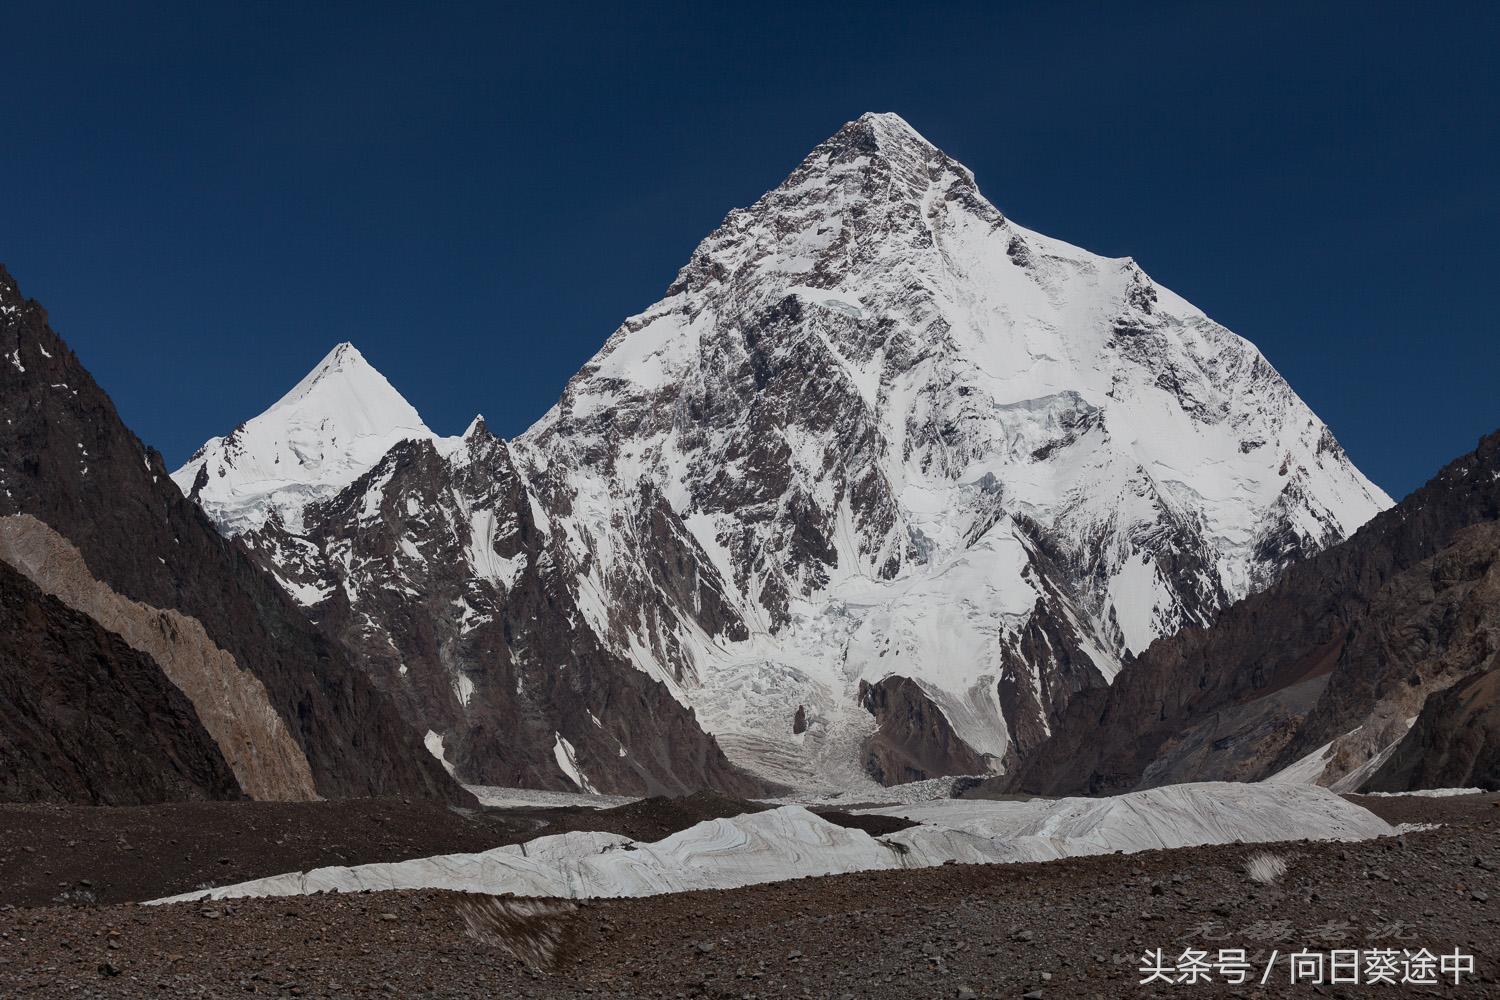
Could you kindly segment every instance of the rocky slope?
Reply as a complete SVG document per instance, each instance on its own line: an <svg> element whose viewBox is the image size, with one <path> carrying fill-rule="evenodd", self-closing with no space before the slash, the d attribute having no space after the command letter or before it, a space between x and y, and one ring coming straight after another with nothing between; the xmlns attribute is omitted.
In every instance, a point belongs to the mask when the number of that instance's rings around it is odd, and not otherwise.
<svg viewBox="0 0 1500 1000"><path fill-rule="evenodd" d="M1274 581L1286 565L1343 538L1390 501L1352 466L1333 437L1254 348L1148 277L1132 259L1105 259L1018 226L982 197L971 174L893 115L867 115L841 129L754 206L733 212L696 250L660 302L621 325L539 422L505 449L519 491L463 508L459 524L497 527L492 543L443 568L446 592L523 570L521 531L543 535L548 585L569 616L570 643L595 644L664 687L738 764L785 783L849 785L1000 767L1041 743L1076 693L1100 687L1156 637L1211 620L1227 604ZM245 537L316 616L350 576L343 552L315 541L337 504L326 499L378 465L368 456L397 436L426 443L447 460L461 449L419 426L382 377L360 372L344 347L266 414L207 446L174 475L227 532ZM410 715L449 745L466 741L442 688L487 669L479 656L428 679ZM553 706L557 773L607 788L619 773L604 744L581 748ZM360 585L349 612L375 631L434 630L437 610L393 626ZM492 684L481 711L512 712L510 688ZM511 648L533 646L532 624L521 618L505 638ZM615 733L628 756L659 752ZM460 774L492 765L470 755ZM419 502L409 518L436 516Z"/></svg>
<svg viewBox="0 0 1500 1000"><path fill-rule="evenodd" d="M77 549L45 525L26 514L0 518L0 557L45 591L122 638L133 649L148 655L192 704L196 714L234 774L240 788L253 799L297 801L318 798L307 759L272 706L261 681L208 639L200 622L174 611L164 611L124 598L90 575Z"/></svg>
<svg viewBox="0 0 1500 1000"><path fill-rule="evenodd" d="M0 754L0 802L68 802L113 806L196 798L237 798L241 792L233 774L185 696L170 682L150 656L132 649L118 636L39 589L7 563L0 561Z"/></svg>
<svg viewBox="0 0 1500 1000"><path fill-rule="evenodd" d="M159 455L145 447L120 420L109 399L49 325L42 306L23 297L11 276L0 268L0 466L0 516L30 514L76 546L90 575L115 593L160 611L175 611L199 623L209 641L257 677L309 767L320 796L387 794L470 799L428 755L388 701L349 663L344 652L322 637L268 575L258 569L241 547L223 538L196 506L186 501L167 475Z"/></svg>
<svg viewBox="0 0 1500 1000"><path fill-rule="evenodd" d="M507 446L477 421L461 439L447 441L411 440L388 452L376 466L330 500L303 508L301 534L286 532L277 521L242 537L295 586L324 594L313 607L321 627L345 644L420 730L432 734L430 746L466 780L482 784L643 794L682 793L704 788L747 794L765 789L730 766L718 748L661 683L635 669L584 627L576 593L568 586L578 569L532 503Z"/></svg>
<svg viewBox="0 0 1500 1000"><path fill-rule="evenodd" d="M1185 780L1303 780L1356 788L1380 768L1380 787L1419 787L1488 773L1493 755L1481 734L1500 637L1500 437L1496 432L1390 511L1380 514L1347 541L1290 568L1276 585L1227 609L1211 628L1191 628L1154 644L1123 670L1112 687L1076 698L1053 736L999 784L1012 789L1045 794L1107 793ZM1422 724L1400 747L1400 759L1386 765L1385 757L1421 712ZM1433 695L1464 682L1450 694Z"/></svg>
<svg viewBox="0 0 1500 1000"><path fill-rule="evenodd" d="M1401 791L1416 788L1481 788L1500 791L1500 666L1476 674L1429 698L1412 728L1366 785L1368 791Z"/></svg>

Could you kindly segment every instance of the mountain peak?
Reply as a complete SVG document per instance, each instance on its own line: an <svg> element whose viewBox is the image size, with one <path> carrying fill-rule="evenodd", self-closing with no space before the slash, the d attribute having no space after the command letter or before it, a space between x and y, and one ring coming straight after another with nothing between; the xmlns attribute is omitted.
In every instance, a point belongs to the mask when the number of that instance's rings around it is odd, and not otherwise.
<svg viewBox="0 0 1500 1000"><path fill-rule="evenodd" d="M923 136L901 116L893 112L866 112L856 119L846 124L840 131L850 131L871 135L878 140L883 139L890 143L908 144L913 143L927 147L935 148L932 143Z"/></svg>
<svg viewBox="0 0 1500 1000"><path fill-rule="evenodd" d="M476 436L489 433L486 420L482 413L476 415L461 436L466 440Z"/></svg>
<svg viewBox="0 0 1500 1000"><path fill-rule="evenodd" d="M300 402L312 396L333 391L345 391L367 396L386 398L373 400L382 404L378 408L403 425L420 426L421 422L407 403L378 370L373 367L353 344L347 341L336 344L308 374L270 408L267 412Z"/></svg>
<svg viewBox="0 0 1500 1000"><path fill-rule="evenodd" d="M352 342L344 341L335 345L318 365L316 369L340 368L346 366L369 365L362 354Z"/></svg>
<svg viewBox="0 0 1500 1000"><path fill-rule="evenodd" d="M374 465L394 444L407 439L433 440L435 436L411 405L352 343L344 342L335 345L312 370L272 406L225 437L211 439L172 477L183 491L189 491L202 470L208 479L198 495L205 506L237 529L259 525L272 510L298 508L309 500L338 491Z"/></svg>
<svg viewBox="0 0 1500 1000"><path fill-rule="evenodd" d="M900 116L894 113L869 112L845 124L814 150L804 165L819 163L835 164L870 157L887 161L896 169L903 172L935 161L950 162L948 157Z"/></svg>

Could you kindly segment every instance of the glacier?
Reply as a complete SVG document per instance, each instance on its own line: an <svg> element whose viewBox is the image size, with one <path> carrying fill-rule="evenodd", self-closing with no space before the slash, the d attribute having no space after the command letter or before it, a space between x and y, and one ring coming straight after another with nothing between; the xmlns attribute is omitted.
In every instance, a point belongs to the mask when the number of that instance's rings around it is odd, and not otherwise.
<svg viewBox="0 0 1500 1000"><path fill-rule="evenodd" d="M789 805L730 818L705 821L651 844L603 832L567 832L483 852L290 873L153 900L150 904L336 892L437 889L475 893L574 898L624 897L727 888L805 877L941 865L1049 861L1067 857L1217 844L1312 840L1360 840L1393 835L1399 831L1363 808L1325 789L1308 786L1271 787L1261 784L1204 783L1179 785L1110 798L1017 801L949 800L865 811L906 817L918 825L880 837L831 823L800 806Z"/></svg>

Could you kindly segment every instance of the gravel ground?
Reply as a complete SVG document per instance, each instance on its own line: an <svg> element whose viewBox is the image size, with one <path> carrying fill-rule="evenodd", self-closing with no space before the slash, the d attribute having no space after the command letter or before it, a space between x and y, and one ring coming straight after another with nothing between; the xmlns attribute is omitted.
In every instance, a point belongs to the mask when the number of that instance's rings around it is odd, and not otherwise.
<svg viewBox="0 0 1500 1000"><path fill-rule="evenodd" d="M1289 867L1277 885L1259 885L1246 876L1243 863L1266 845L1209 847L1008 866L959 866L809 879L729 891L548 906L549 912L486 919L487 898L438 891L342 895L149 908L121 904L0 910L0 997L102 996L517 997L980 997L1365 996L1372 986L1286 987L1266 989L1139 985L1141 954L1148 948L1260 949L1401 948L1472 952L1478 972L1462 986L1403 990L1402 995L1500 996L1500 796L1453 799L1362 799L1392 821L1443 821L1444 827L1361 844L1294 843L1273 846Z"/></svg>
<svg viewBox="0 0 1500 1000"><path fill-rule="evenodd" d="M439 802L390 800L343 800L335 802L289 803L253 802L192 802L133 807L0 805L0 904L31 906L72 900L110 903L141 900L310 867L398 860L440 853L482 850L535 835L536 822L527 815L478 810L453 811Z"/></svg>

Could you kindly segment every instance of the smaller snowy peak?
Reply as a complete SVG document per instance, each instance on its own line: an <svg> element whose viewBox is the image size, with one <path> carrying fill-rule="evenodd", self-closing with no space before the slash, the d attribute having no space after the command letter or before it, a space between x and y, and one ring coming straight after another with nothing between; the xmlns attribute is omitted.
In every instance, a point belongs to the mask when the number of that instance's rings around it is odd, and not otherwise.
<svg viewBox="0 0 1500 1000"><path fill-rule="evenodd" d="M444 459L456 465L466 464L470 456L501 440L489 429L483 414L477 414L460 435L433 439L437 451Z"/></svg>
<svg viewBox="0 0 1500 1000"><path fill-rule="evenodd" d="M301 510L307 503L338 491L376 464L396 444L406 439L436 440L415 409L351 343L336 345L301 381L263 413L239 426L227 436L210 439L172 478L185 493L193 495L227 532L234 535L260 526L274 509L290 524L299 523Z"/></svg>
<svg viewBox="0 0 1500 1000"><path fill-rule="evenodd" d="M333 432L349 437L378 435L401 429L414 431L418 437L431 434L416 411L379 371L369 363L353 344L344 342L335 346L314 369L257 420L265 420L277 414L292 414L294 421L305 423L311 417Z"/></svg>

